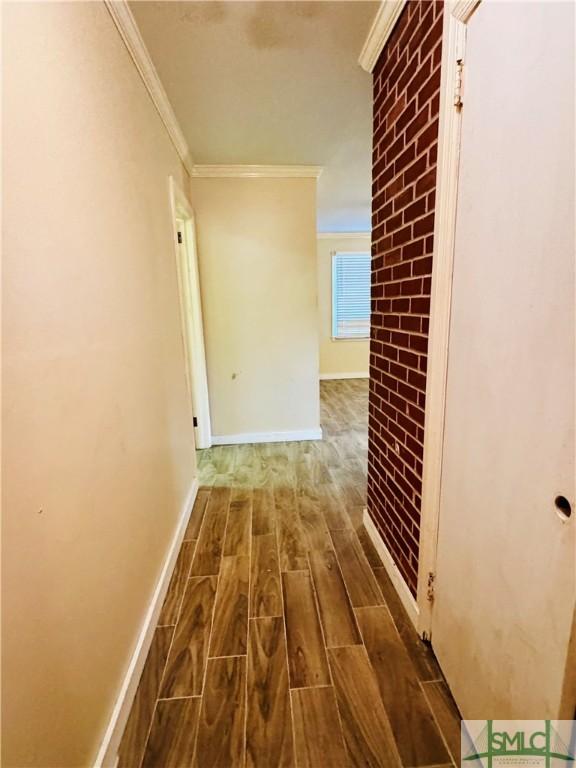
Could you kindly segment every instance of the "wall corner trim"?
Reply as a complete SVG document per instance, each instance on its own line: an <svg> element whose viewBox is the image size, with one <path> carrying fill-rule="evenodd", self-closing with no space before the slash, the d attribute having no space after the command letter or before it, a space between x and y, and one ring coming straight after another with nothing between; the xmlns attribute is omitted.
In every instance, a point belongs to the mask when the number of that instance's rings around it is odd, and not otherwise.
<svg viewBox="0 0 576 768"><path fill-rule="evenodd" d="M323 170L322 166L306 165L219 165L197 164L192 167L191 176L201 178L319 178Z"/></svg>
<svg viewBox="0 0 576 768"><path fill-rule="evenodd" d="M190 488L183 505L179 520L165 558L157 583L150 601L122 682L92 768L114 768L119 746L139 682L143 667L149 651L164 600L186 530L199 487L198 476L192 480Z"/></svg>
<svg viewBox="0 0 576 768"><path fill-rule="evenodd" d="M409 589L394 561L392 556L381 537L366 508L364 508L363 517L363 523L367 533L383 563L385 569L403 605L407 612L410 619L417 630L419 629L419 609L415 599Z"/></svg>
<svg viewBox="0 0 576 768"><path fill-rule="evenodd" d="M383 0L380 5L366 39L358 60L361 67L367 72L372 73L380 55L405 5L407 0Z"/></svg>
<svg viewBox="0 0 576 768"><path fill-rule="evenodd" d="M185 139L169 100L129 6L127 0L103 0L137 69L179 156L188 173L192 172L193 164L188 145Z"/></svg>
<svg viewBox="0 0 576 768"><path fill-rule="evenodd" d="M276 442L285 442L315 440L323 440L322 429L319 427L314 429L290 431L285 431L254 433L241 433L226 435L212 435L212 445L227 445Z"/></svg>

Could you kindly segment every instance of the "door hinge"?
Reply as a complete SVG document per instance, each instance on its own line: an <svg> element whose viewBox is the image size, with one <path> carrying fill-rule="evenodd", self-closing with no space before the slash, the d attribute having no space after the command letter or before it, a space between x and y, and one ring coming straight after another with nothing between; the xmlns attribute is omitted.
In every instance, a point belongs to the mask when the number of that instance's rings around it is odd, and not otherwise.
<svg viewBox="0 0 576 768"><path fill-rule="evenodd" d="M195 415L193 418L193 425L194 427L198 427L198 419Z"/></svg>
<svg viewBox="0 0 576 768"><path fill-rule="evenodd" d="M428 572L427 589L427 600L431 602L434 600L434 592L435 572Z"/></svg>
<svg viewBox="0 0 576 768"><path fill-rule="evenodd" d="M182 234L179 230L177 233L177 240L178 244L182 244L183 240L182 238Z"/></svg>
<svg viewBox="0 0 576 768"><path fill-rule="evenodd" d="M463 63L463 59L457 59L456 64L455 78L454 91L454 99L453 103L456 108L459 109L463 106L462 95L462 83Z"/></svg>

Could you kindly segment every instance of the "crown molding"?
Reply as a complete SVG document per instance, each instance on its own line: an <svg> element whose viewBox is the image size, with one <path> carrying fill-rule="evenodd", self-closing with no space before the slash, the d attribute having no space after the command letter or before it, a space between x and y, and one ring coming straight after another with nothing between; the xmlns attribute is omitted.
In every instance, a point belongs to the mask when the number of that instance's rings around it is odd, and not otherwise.
<svg viewBox="0 0 576 768"><path fill-rule="evenodd" d="M405 5L407 0L383 0L377 12L367 37L358 60L361 67L367 72L372 73L379 57Z"/></svg>
<svg viewBox="0 0 576 768"><path fill-rule="evenodd" d="M481 0L459 0L453 4L451 12L454 17L463 23L467 23L472 14Z"/></svg>
<svg viewBox="0 0 576 768"><path fill-rule="evenodd" d="M193 164L188 146L152 60L128 4L127 0L103 0L146 87L151 98L167 130L171 140L180 158L188 173L192 173Z"/></svg>
<svg viewBox="0 0 576 768"><path fill-rule="evenodd" d="M346 240L367 238L371 238L371 232L366 232L321 232L317 233L317 238L322 240L327 239L334 240L332 239Z"/></svg>
<svg viewBox="0 0 576 768"><path fill-rule="evenodd" d="M209 165L195 164L190 174L195 177L206 178L318 178L323 170L321 166L293 165Z"/></svg>

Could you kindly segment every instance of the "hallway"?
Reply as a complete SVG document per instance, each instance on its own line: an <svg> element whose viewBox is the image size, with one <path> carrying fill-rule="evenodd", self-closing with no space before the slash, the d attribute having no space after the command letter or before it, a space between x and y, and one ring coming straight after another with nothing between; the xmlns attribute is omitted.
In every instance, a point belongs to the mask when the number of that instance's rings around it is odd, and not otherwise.
<svg viewBox="0 0 576 768"><path fill-rule="evenodd" d="M187 766L349 766L444 766L455 764L459 750L459 718L431 652L418 638L363 527L366 473L368 388L367 380L321 381L322 441L216 447L198 454L201 486L121 745L119 768L183 768Z"/></svg>

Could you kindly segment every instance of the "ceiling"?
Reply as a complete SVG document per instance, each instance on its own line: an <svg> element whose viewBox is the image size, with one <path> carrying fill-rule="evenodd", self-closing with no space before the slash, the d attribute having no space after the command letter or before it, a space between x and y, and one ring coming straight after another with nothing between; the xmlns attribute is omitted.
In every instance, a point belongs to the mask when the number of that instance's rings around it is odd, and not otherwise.
<svg viewBox="0 0 576 768"><path fill-rule="evenodd" d="M186 138L194 161L200 164L253 164L320 165L325 168L318 182L318 228L320 232L370 231L372 106L371 77L356 63L379 3L359 1L283 2L247 2L210 0L201 2L137 1L129 4Z"/></svg>

